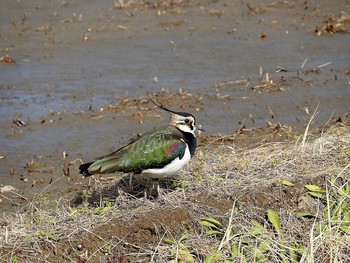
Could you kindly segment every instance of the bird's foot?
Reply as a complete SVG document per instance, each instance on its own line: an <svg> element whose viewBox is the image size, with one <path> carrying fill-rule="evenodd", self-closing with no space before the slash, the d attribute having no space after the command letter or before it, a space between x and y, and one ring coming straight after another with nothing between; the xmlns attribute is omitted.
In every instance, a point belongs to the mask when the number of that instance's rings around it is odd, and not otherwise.
<svg viewBox="0 0 350 263"><path fill-rule="evenodd" d="M145 190L145 192L144 194L146 199L158 199L163 197L162 190L160 187L159 183L159 179L152 179L151 182Z"/></svg>

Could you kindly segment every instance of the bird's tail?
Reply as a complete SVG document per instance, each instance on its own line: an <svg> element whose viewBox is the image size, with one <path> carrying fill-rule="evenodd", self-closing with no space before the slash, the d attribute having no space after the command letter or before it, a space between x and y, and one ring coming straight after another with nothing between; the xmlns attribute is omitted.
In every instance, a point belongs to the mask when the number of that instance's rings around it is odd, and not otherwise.
<svg viewBox="0 0 350 263"><path fill-rule="evenodd" d="M84 163L79 166L80 174L82 174L83 178L90 176L94 175L93 174L89 172L88 168L90 167L93 162L88 162L90 163Z"/></svg>

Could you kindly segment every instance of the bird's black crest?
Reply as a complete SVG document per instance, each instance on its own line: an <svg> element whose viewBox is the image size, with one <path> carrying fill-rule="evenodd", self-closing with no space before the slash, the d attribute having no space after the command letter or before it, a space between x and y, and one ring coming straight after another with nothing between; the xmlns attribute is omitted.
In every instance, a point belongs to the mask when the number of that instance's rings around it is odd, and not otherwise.
<svg viewBox="0 0 350 263"><path fill-rule="evenodd" d="M186 112L178 112L171 110L166 107L156 98L156 103L149 95L147 91L146 93L148 98L154 105L163 110L170 112L174 114L180 115L185 117L192 116L193 118L195 117L191 114Z"/></svg>

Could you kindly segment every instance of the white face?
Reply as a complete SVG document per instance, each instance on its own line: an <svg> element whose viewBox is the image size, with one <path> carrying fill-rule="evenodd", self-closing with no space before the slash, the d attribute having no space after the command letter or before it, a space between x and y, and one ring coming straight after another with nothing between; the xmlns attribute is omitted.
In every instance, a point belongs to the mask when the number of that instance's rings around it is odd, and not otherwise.
<svg viewBox="0 0 350 263"><path fill-rule="evenodd" d="M180 130L184 132L194 133L194 132L196 129L195 119L191 116L187 116L187 117L176 115L175 124L176 127Z"/></svg>

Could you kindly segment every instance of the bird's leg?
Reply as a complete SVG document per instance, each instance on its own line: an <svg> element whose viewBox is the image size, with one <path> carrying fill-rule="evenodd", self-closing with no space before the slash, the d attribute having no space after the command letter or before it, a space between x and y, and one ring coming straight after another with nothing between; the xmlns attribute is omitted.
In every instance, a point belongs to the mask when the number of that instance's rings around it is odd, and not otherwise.
<svg viewBox="0 0 350 263"><path fill-rule="evenodd" d="M160 195L159 179L155 178L157 179L152 179L148 180L148 182L147 186L145 190L145 199L149 198L158 198Z"/></svg>
<svg viewBox="0 0 350 263"><path fill-rule="evenodd" d="M150 183L151 182L147 179L146 181L146 185L144 189L144 197L145 201L147 200L151 193L150 188L151 188Z"/></svg>
<svg viewBox="0 0 350 263"><path fill-rule="evenodd" d="M145 200L150 199L151 199L152 195L153 185L153 179L146 179L146 183L144 191L144 196Z"/></svg>
<svg viewBox="0 0 350 263"><path fill-rule="evenodd" d="M157 198L160 197L160 183L158 178L154 179L152 179L152 190L156 191L155 192L155 196L153 197Z"/></svg>
<svg viewBox="0 0 350 263"><path fill-rule="evenodd" d="M131 189L132 185L132 178L133 180L132 174L129 174L129 186Z"/></svg>

